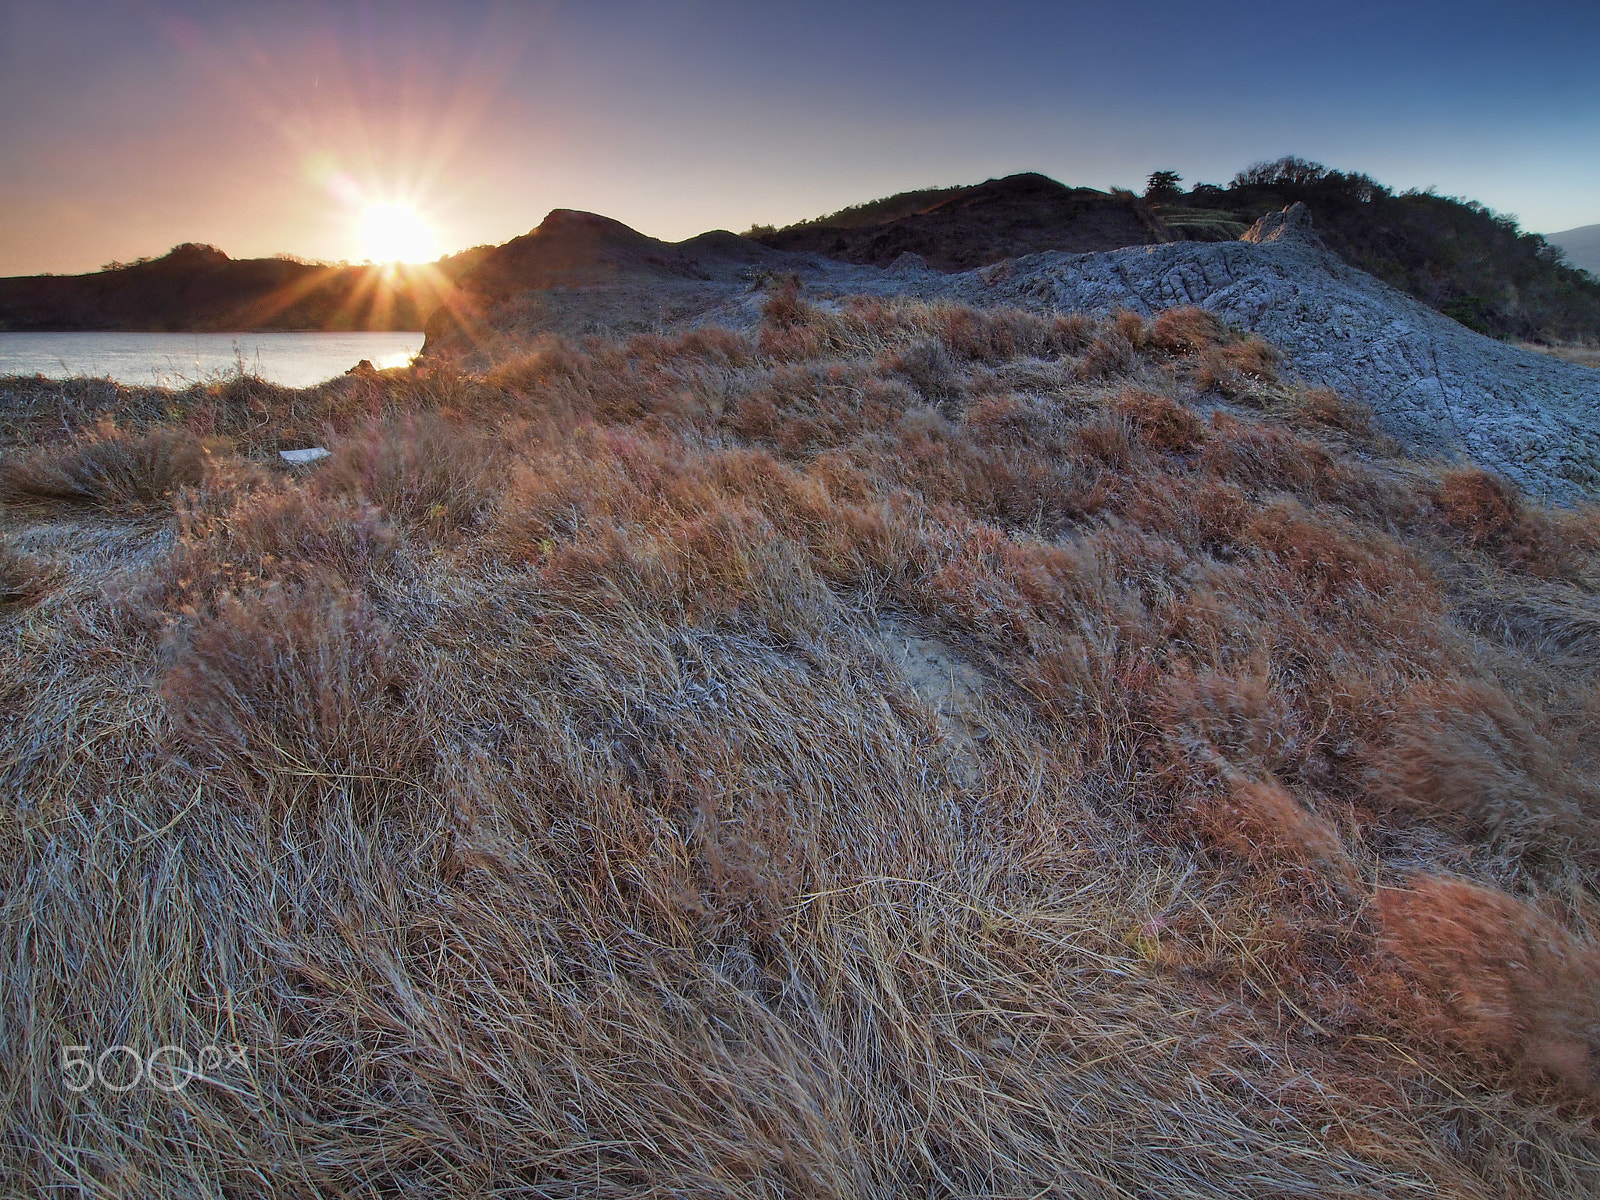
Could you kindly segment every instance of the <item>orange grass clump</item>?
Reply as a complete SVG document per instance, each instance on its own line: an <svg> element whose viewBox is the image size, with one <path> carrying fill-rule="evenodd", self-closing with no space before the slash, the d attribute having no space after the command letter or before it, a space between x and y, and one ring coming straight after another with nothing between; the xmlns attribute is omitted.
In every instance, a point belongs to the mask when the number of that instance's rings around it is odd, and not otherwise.
<svg viewBox="0 0 1600 1200"><path fill-rule="evenodd" d="M206 455L199 441L184 431L158 428L135 434L107 422L70 444L38 451L27 457L12 459L0 466L0 502L61 501L111 509L139 510L166 504L179 487L198 484L204 476Z"/></svg>
<svg viewBox="0 0 1600 1200"><path fill-rule="evenodd" d="M1381 890L1375 906L1384 946L1409 965L1441 1000L1453 1020L1444 1032L1471 1049L1490 1052L1526 1069L1543 1072L1578 1090L1600 1095L1600 951L1593 943L1579 942L1538 909L1494 889L1458 880L1418 876L1402 887Z"/></svg>

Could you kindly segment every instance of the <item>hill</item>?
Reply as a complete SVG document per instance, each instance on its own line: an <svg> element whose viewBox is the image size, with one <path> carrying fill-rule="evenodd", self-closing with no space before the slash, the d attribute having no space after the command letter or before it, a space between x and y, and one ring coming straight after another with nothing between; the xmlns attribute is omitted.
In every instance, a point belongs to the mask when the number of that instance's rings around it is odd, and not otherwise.
<svg viewBox="0 0 1600 1200"><path fill-rule="evenodd" d="M749 292L753 279L803 265L802 260L725 231L708 232L678 243L662 242L598 214L556 209L532 231L486 252L479 262L461 275L459 292L429 320L424 351L482 368L508 356L524 353L529 338L545 333L582 334L644 332L703 319L733 295Z"/></svg>
<svg viewBox="0 0 1600 1200"><path fill-rule="evenodd" d="M1114 195L1085 188L1070 188L1039 174L1019 174L973 186L905 193L780 230L752 230L753 238L776 249L822 253L845 261L887 266L904 253L915 253L940 270L968 270L1001 259L1051 249L1086 252L1172 240L1141 200L1129 193Z"/></svg>
<svg viewBox="0 0 1600 1200"><path fill-rule="evenodd" d="M161 257L81 275L0 278L0 330L25 331L117 330L132 331L389 330L422 329L428 316L452 298L455 279L481 257L483 250L468 251L435 264L339 267L305 263L288 258L233 260L215 247L185 243Z"/></svg>
<svg viewBox="0 0 1600 1200"><path fill-rule="evenodd" d="M1503 339L1556 342L1600 340L1600 282L1561 265L1547 241L1476 203L1424 193L1395 194L1367 176L1339 172L1290 157L1243 170L1227 188L1202 184L1185 193L1174 187L1141 199L1128 192L1109 194L1067 187L1039 175L1018 175L972 187L906 193L785 229L753 232L760 242L776 247L826 254L850 262L888 263L909 249L942 270L963 270L1040 251L1088 252L1182 240L1215 241L1235 239L1262 216L1297 202L1306 203L1325 242L1341 259L1478 331Z"/></svg>
<svg viewBox="0 0 1600 1200"><path fill-rule="evenodd" d="M1579 227L1547 235L1546 240L1563 251L1566 263L1600 277L1600 224Z"/></svg>
<svg viewBox="0 0 1600 1200"><path fill-rule="evenodd" d="M1600 517L1600 374L1486 338L1339 258L1297 202L1231 238L1028 255L957 273L900 253L886 269L717 232L666 244L599 215L563 210L464 269L415 364L288 390L244 376L167 391L86 379L0 378L0 1193L26 1195L997 1196L1558 1200L1600 1193ZM320 464L288 466L280 450L326 446Z"/></svg>
<svg viewBox="0 0 1600 1200"><path fill-rule="evenodd" d="M1420 192L1396 194L1365 175L1338 172L1292 157L1241 171L1223 194L1222 205L1248 221L1293 202L1306 203L1327 245L1344 260L1472 328L1495 337L1536 341L1600 341L1600 281L1560 264L1560 255L1541 235L1521 232L1514 221L1475 202ZM1216 201L1210 192L1201 192L1207 203Z"/></svg>

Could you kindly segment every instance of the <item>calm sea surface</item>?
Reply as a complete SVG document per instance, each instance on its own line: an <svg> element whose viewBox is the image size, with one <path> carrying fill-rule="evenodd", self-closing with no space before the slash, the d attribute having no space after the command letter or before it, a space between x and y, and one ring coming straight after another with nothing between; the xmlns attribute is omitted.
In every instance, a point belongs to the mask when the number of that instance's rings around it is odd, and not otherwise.
<svg viewBox="0 0 1600 1200"><path fill-rule="evenodd" d="M126 384L180 387L245 372L285 386L307 386L337 376L366 358L379 368L403 366L422 348L422 332L342 333L250 333L228 334L160 333L38 333L0 332L0 376L41 374L55 379L74 376L107 377Z"/></svg>

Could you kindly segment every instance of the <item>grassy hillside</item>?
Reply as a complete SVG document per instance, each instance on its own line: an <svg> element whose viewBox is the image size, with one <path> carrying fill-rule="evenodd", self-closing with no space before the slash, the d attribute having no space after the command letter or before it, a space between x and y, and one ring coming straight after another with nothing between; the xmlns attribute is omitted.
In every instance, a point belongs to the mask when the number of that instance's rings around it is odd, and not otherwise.
<svg viewBox="0 0 1600 1200"><path fill-rule="evenodd" d="M919 255L941 270L965 270L1011 257L1052 249L1087 252L1174 240L1139 199L1128 192L1110 194L1086 188L1069 188L1042 175L1028 173L990 180L976 186L909 192L846 209L832 215L778 230L754 229L749 234L766 245L781 250L819 253L845 261L888 266L907 251Z"/></svg>
<svg viewBox="0 0 1600 1200"><path fill-rule="evenodd" d="M771 292L758 330L539 345L485 376L399 371L290 392L246 379L173 393L87 381L0 380L0 780L5 954L0 961L0 1173L7 1191L198 1195L1214 1196L1569 1197L1599 1192L1600 748L1600 517L1538 509L1482 471L1401 460L1340 397L1279 382L1271 349L1194 310L1102 321L876 300L819 308L790 286ZM285 474L273 451L319 440L334 454L314 472ZM110 1054L98 1078L63 1063Z"/></svg>

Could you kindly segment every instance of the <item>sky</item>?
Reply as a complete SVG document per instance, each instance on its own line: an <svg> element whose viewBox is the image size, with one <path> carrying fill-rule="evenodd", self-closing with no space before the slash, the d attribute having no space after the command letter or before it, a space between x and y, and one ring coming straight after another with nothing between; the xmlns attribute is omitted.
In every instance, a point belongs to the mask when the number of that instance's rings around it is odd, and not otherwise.
<svg viewBox="0 0 1600 1200"><path fill-rule="evenodd" d="M327 260L367 258L375 218L409 213L409 245L432 254L509 240L558 207L598 211L662 239L799 220L909 188L958 184L1031 169L1076 186L1141 188L1152 170L1176 169L1188 183L1224 183L1249 163L1294 154L1406 188L1476 199L1542 233L1600 221L1600 1L1354 0L1221 7L1167 0L952 3L818 2L450 2L0 0L0 275L85 272L195 240L244 258L282 253Z"/></svg>

